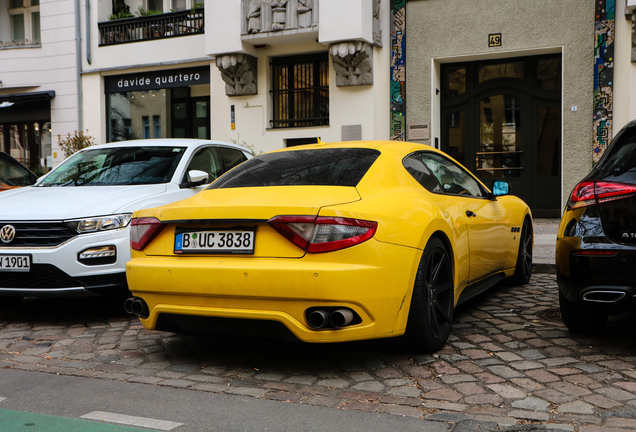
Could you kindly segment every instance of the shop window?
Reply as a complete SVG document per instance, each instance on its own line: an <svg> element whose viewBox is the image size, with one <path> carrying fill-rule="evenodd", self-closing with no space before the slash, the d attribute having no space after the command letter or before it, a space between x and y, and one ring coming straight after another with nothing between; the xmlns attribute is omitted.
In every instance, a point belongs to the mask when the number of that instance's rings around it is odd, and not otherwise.
<svg viewBox="0 0 636 432"><path fill-rule="evenodd" d="M150 127L149 116L143 116L142 119L143 129L144 139L149 139L150 137Z"/></svg>
<svg viewBox="0 0 636 432"><path fill-rule="evenodd" d="M162 137L161 128L161 116L157 115L153 116L154 136L156 138L160 138Z"/></svg>
<svg viewBox="0 0 636 432"><path fill-rule="evenodd" d="M40 45L41 41L40 32L40 9L39 0L9 0L8 14L9 18L10 36L12 43L16 45L26 45L31 46L36 45Z"/></svg>
<svg viewBox="0 0 636 432"><path fill-rule="evenodd" d="M329 68L327 54L319 55L277 58L273 59L273 82L271 94L273 101L273 117L271 124L273 128L308 127L329 125Z"/></svg>

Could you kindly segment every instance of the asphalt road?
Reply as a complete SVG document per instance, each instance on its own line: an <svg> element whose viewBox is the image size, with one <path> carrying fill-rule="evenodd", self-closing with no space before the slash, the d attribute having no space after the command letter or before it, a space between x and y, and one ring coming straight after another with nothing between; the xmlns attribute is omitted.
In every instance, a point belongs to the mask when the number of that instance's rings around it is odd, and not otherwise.
<svg viewBox="0 0 636 432"><path fill-rule="evenodd" d="M114 381L83 378L7 369L0 369L1 394L6 398L0 405L0 431L7 432L18 430L36 432L53 432L55 424L59 423L65 432L77 429L86 432L135 430L79 419L87 414L97 412L105 412L146 419L152 430L174 430L180 432L209 431L279 431L283 432L322 431L422 431L448 431L450 427L445 423L422 420L406 417L340 410L308 405L286 403L238 396ZM11 429L9 424L10 414L19 418L24 424L13 423L23 429ZM54 421L49 417L32 416L26 412L65 417ZM166 421L172 429L153 428L152 420L162 426ZM4 410L14 410L24 413L21 417Z"/></svg>

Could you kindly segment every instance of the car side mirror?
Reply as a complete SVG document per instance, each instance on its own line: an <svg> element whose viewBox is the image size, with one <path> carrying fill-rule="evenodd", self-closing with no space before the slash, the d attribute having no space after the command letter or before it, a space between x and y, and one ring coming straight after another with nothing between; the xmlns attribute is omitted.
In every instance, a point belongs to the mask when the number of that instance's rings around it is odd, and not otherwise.
<svg viewBox="0 0 636 432"><path fill-rule="evenodd" d="M180 189L186 188L190 188L202 185L208 183L209 174L203 171L197 170L189 170L188 173L189 181L184 182L179 185Z"/></svg>
<svg viewBox="0 0 636 432"><path fill-rule="evenodd" d="M492 193L494 197L508 195L511 191L511 187L509 183L505 181L497 179L493 181L492 186Z"/></svg>

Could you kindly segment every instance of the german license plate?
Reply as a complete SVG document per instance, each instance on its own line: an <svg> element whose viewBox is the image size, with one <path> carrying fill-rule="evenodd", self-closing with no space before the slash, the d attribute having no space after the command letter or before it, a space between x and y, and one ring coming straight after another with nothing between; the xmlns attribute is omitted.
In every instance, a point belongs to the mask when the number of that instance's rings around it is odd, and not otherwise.
<svg viewBox="0 0 636 432"><path fill-rule="evenodd" d="M191 253L198 254L254 254L255 230L232 229L189 231L176 229L175 234L175 239L174 252L177 254Z"/></svg>
<svg viewBox="0 0 636 432"><path fill-rule="evenodd" d="M31 255L8 255L0 254L0 271L25 272L30 272Z"/></svg>

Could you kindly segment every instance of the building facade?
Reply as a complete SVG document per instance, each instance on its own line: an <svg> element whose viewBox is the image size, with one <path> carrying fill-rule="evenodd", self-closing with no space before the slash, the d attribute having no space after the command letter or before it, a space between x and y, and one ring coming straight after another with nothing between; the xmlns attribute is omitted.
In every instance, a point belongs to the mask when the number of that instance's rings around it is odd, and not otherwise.
<svg viewBox="0 0 636 432"><path fill-rule="evenodd" d="M636 116L636 72L632 24L636 0L529 0L478 0L468 3L457 0L219 0L124 0L73 2L26 0L0 0L0 147L33 168L45 170L63 160L56 138L82 129L100 142L161 137L209 138L236 142L259 152L316 141L387 139L418 141L446 151L489 184L494 178L505 178L538 216L559 216L573 186L591 168L620 127Z"/></svg>
<svg viewBox="0 0 636 432"><path fill-rule="evenodd" d="M468 4L459 0L427 0L406 2L407 43L406 84L406 117L408 122L431 121L431 143L459 160L488 185L496 178L503 178L511 184L513 192L527 201L536 216L559 217L566 196L577 181L592 167L595 15L595 0L537 0L522 2L511 0L479 0Z"/></svg>
<svg viewBox="0 0 636 432"><path fill-rule="evenodd" d="M63 159L63 154L56 150L57 135L65 136L81 129L81 114L79 82L78 26L75 25L79 10L79 2L52 0L40 4L39 0L0 0L0 150L10 154L40 175Z"/></svg>
<svg viewBox="0 0 636 432"><path fill-rule="evenodd" d="M85 36L83 43L91 54L90 61L83 57L82 76L85 127L102 141L163 137L209 138L236 142L252 149L257 153L308 142L369 139L387 139L389 131L389 43L388 0L359 0L344 2L333 0L232 1L208 0L203 3L189 3L185 1L130 1L122 7L115 2L95 2L88 12L91 36ZM121 18L132 11L138 11L135 17Z"/></svg>

